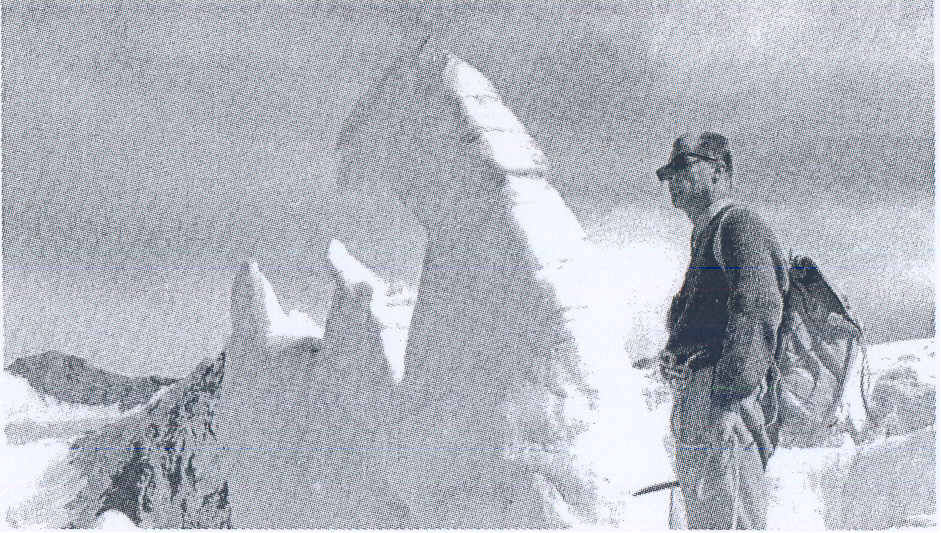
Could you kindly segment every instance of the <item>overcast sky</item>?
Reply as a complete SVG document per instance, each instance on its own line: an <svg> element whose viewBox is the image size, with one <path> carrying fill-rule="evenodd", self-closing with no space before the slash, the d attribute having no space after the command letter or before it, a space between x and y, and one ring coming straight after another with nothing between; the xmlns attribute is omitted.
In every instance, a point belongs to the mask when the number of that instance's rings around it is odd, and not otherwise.
<svg viewBox="0 0 941 533"><path fill-rule="evenodd" d="M332 290L322 264L329 238L338 237L387 280L416 283L424 236L409 215L389 198L355 198L336 190L331 146L351 105L381 73L403 43L433 31L436 42L468 60L487 74L551 159L553 182L586 227L634 241L654 236L687 247L689 226L652 175L667 156L671 139L688 129L714 129L732 139L737 194L768 218L786 247L817 257L858 310L875 341L930 335L934 313L933 61L930 1L834 2L719 2L663 0L644 2L597 2L574 8L567 2L445 4L406 9L401 2L371 2L369 7L234 4L158 7L141 4L3 4L3 281L6 360L47 349L65 350L125 373L185 374L196 360L220 350L227 334L229 286L240 261L255 257L287 305L323 318Z"/></svg>

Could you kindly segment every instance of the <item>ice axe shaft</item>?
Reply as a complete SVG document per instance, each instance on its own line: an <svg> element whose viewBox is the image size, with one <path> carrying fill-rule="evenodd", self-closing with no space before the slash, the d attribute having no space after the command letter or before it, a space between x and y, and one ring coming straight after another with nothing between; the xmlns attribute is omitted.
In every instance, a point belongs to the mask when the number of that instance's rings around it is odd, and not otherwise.
<svg viewBox="0 0 941 533"><path fill-rule="evenodd" d="M659 483L649 486L632 493L633 496L638 496L643 495L662 490L675 488L679 487L679 482L675 480L672 481Z"/></svg>

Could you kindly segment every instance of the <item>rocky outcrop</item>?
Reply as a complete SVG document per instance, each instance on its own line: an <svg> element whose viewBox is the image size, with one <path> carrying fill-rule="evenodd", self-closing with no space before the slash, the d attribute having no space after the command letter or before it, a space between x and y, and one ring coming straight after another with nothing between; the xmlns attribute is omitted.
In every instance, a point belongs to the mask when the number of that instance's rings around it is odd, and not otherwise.
<svg viewBox="0 0 941 533"><path fill-rule="evenodd" d="M78 439L73 445L69 462L87 483L70 504L70 527L91 528L101 514L110 510L120 511L139 526L151 528L224 528L230 525L228 486L220 471L224 448L217 439L214 427L217 397L224 373L225 353L216 358L204 361L188 376L143 410Z"/></svg>
<svg viewBox="0 0 941 533"><path fill-rule="evenodd" d="M125 411L147 402L162 388L177 382L177 379L154 376L146 377L129 377L109 372L90 365L82 358L53 351L47 351L38 355L19 358L5 369L11 374L25 378L36 391L67 403L97 406L116 404L121 411Z"/></svg>

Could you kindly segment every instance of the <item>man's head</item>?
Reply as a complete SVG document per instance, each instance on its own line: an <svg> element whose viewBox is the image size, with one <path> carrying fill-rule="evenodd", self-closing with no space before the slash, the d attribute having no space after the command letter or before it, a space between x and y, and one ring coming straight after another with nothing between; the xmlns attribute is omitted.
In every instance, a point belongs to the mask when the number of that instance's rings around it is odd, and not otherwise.
<svg viewBox="0 0 941 533"><path fill-rule="evenodd" d="M706 132L694 137L686 133L675 140L668 164L655 171L659 180L668 182L673 205L682 210L692 217L697 213L705 210L713 201L730 195L731 187L732 160L727 139L720 133Z"/></svg>

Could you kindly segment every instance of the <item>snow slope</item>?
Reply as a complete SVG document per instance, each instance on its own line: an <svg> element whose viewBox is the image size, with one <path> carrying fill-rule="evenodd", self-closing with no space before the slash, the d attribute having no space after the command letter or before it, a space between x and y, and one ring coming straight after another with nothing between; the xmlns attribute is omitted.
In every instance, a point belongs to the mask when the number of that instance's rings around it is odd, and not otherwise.
<svg viewBox="0 0 941 533"><path fill-rule="evenodd" d="M135 523L149 527L228 526L228 504L246 524L260 524L350 527L412 527L423 519L398 496L404 490L387 458L393 448L385 421L397 396L397 381L387 354L400 345L385 343L380 331L405 327L403 322L412 312L408 295L388 294L387 286L336 242L330 249L338 291L324 336L333 348L324 348L321 375L326 377L308 403L301 445L280 464L271 463L272 454L255 456L267 474L226 471L213 435L213 405L223 377L222 358L199 366L190 376L140 410L116 419L84 438L39 438L11 444L6 437L13 420L20 424L32 415L74 427L71 416L103 422L112 411L57 403L36 393L22 379L2 374L0 404L3 420L0 509L4 527L116 526L124 529ZM917 427L914 431L882 438L858 448L847 442L843 448L778 450L768 468L774 491L769 517L769 529L805 530L929 526L935 523L936 501L934 478L936 440L934 423L920 426L919 413L895 409L896 427ZM921 399L924 387L935 388L934 340L926 339L871 346L871 383L897 383L900 369L913 369L904 382L918 386L893 389ZM285 402L277 412L266 406L267 419L254 415L253 439L282 439L287 421L299 414ZM612 461L601 463L603 474L643 471L644 462L623 452L633 444L619 440L611 449ZM624 505L628 511L648 513L640 519L664 523L664 491ZM266 320L254 328L271 328L274 296L256 268L253 285L263 290L251 315ZM652 402L650 434L664 436L667 403ZM624 410L623 416L641 420L633 392L626 390L611 407ZM293 344L280 336L266 335L267 343L293 353ZM426 435L449 428L438 420L427 419ZM142 452L134 460L129 453L111 454L107 449ZM418 466L410 475L427 475L434 470ZM468 508L466 524L481 519ZM260 389L283 399L279 392L258 383ZM439 454L467 450L439 448ZM298 457L297 449L313 452ZM901 406L907 396L896 396ZM430 491L429 498L443 493Z"/></svg>
<svg viewBox="0 0 941 533"><path fill-rule="evenodd" d="M67 461L71 442L66 439L42 439L18 445L10 445L4 440L0 444L0 479L4 480L0 488L0 524L5 528L42 528L61 527L68 523L69 517L64 507L82 487L82 481L69 466Z"/></svg>
<svg viewBox="0 0 941 533"><path fill-rule="evenodd" d="M84 431L97 429L120 418L122 414L117 403L106 406L90 406L63 402L34 390L26 379L12 375L4 370L0 375L0 422L3 430L0 434L0 479L4 480L0 487L0 524L6 527L48 528L64 526L70 520L64 506L83 488L84 481L68 463L69 450L77 435Z"/></svg>
<svg viewBox="0 0 941 533"><path fill-rule="evenodd" d="M869 346L865 369L870 415L867 431L869 442L857 448L847 436L842 448L825 448L777 449L767 470L773 486L773 500L769 515L769 528L793 530L846 529L875 529L933 524L936 511L936 436L935 403L936 379L935 339L915 339Z"/></svg>
<svg viewBox="0 0 941 533"><path fill-rule="evenodd" d="M768 519L768 529L784 530L861 529L881 529L916 525L936 513L936 431L933 425L912 433L885 438L856 448L850 441L841 448L823 448L777 449L769 464L767 473L771 481L772 499Z"/></svg>
<svg viewBox="0 0 941 533"><path fill-rule="evenodd" d="M0 406L0 415L5 422L5 434L11 443L17 444L49 436L63 436L74 435L100 427L121 417L140 412L147 404L138 405L130 409L122 410L119 402L106 405L89 405L62 401L34 389L25 378L12 375L5 371L0 376L0 387L7 391ZM167 386L158 390L151 398L148 404L163 395L172 386Z"/></svg>

